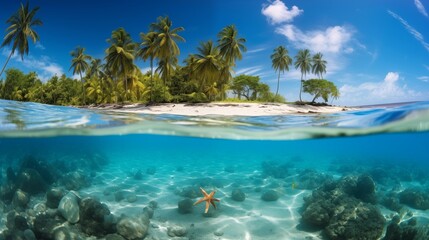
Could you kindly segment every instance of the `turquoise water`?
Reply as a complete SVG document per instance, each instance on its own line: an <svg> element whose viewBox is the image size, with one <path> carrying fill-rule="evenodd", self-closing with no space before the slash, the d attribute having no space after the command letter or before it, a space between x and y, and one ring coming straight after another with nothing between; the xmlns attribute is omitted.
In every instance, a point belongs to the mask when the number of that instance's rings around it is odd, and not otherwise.
<svg viewBox="0 0 429 240"><path fill-rule="evenodd" d="M189 117L169 115L140 115L97 111L0 100L0 122L1 212L0 228L4 237L33 235L38 239L111 239L122 236L126 239L358 239L428 239L429 207L429 103L424 102L384 107L375 107L333 114L260 117ZM191 205L203 196L200 187L209 192L216 191L215 196L221 200L205 214L205 204ZM73 212L79 216L77 221L71 216Z"/></svg>

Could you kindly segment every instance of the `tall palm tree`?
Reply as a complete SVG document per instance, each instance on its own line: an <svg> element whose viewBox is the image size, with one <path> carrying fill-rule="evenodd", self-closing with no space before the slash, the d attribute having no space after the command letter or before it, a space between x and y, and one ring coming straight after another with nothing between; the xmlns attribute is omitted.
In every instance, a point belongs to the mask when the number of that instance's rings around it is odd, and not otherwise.
<svg viewBox="0 0 429 240"><path fill-rule="evenodd" d="M86 48L78 47L75 50L70 53L73 58L72 57L72 62L71 66L69 70L73 69L73 74L79 74L82 84L83 103L85 106L86 102L86 97L85 88L82 76L82 73L86 72L89 68L89 63L87 62L91 60L91 56L87 55L84 53L85 49Z"/></svg>
<svg viewBox="0 0 429 240"><path fill-rule="evenodd" d="M310 52L308 49L304 49L306 50L299 50L298 54L295 57L295 68L298 69L299 67L301 74L301 80L299 98L301 102L302 100L301 96L303 81L304 81L303 76L305 79L306 74L309 73L312 67Z"/></svg>
<svg viewBox="0 0 429 240"><path fill-rule="evenodd" d="M89 70L88 74L91 78L95 76L96 77L99 79L103 77L105 74L103 71L104 65L101 60L102 59L95 59L91 58L91 60L90 65L88 70Z"/></svg>
<svg viewBox="0 0 429 240"><path fill-rule="evenodd" d="M44 23L39 19L35 19L35 15L39 9L39 7L36 7L30 10L28 1L25 6L21 2L21 6L16 13L13 14L6 22L10 26L6 29L7 33L4 38L4 40L0 48L7 46L13 43L10 55L8 56L7 60L2 69L0 73L0 78L2 74L12 55L13 55L17 49L20 56L23 61L24 54L28 55L29 50L28 39L29 38L35 42L39 41L39 35L33 29L34 26L40 26Z"/></svg>
<svg viewBox="0 0 429 240"><path fill-rule="evenodd" d="M151 103L153 100L153 96L152 92L153 84L153 63L155 56L156 58L158 44L157 43L157 33L154 32L150 32L146 34L144 33L140 33L140 37L142 41L140 45L140 48L137 53L137 56L141 58L145 61L150 58L151 77L150 84L151 89L150 98Z"/></svg>
<svg viewBox="0 0 429 240"><path fill-rule="evenodd" d="M222 64L221 58L219 54L219 49L215 47L212 41L208 41L206 42L202 42L197 49L199 53L195 55L196 62L195 65L195 71L196 75L200 78L200 91L203 90L206 84L212 84L216 81L219 76L219 71Z"/></svg>
<svg viewBox="0 0 429 240"><path fill-rule="evenodd" d="M124 82L125 90L125 100L127 100L128 88L128 75L132 73L135 69L134 60L134 56L137 45L131 40L130 34L126 32L122 27L112 32L111 38L107 40L111 45L106 51L106 58L105 56L106 64L106 68L113 74L118 78L122 77Z"/></svg>
<svg viewBox="0 0 429 240"><path fill-rule="evenodd" d="M160 60L158 69L163 72L162 77L164 82L164 86L166 86L167 81L170 80L170 73L175 64L177 64L177 58L180 54L180 50L176 42L176 41L180 41L184 42L186 40L177 33L184 31L183 27L172 28L172 22L167 15L166 17L158 17L157 22L150 25L151 30L157 34L156 43L157 43L156 52L156 57ZM165 97L165 87L164 89L164 99Z"/></svg>
<svg viewBox="0 0 429 240"><path fill-rule="evenodd" d="M280 73L284 73L285 71L289 71L289 67L292 63L292 58L288 55L288 51L285 47L281 46L277 46L279 47L275 48L273 54L271 55L272 65L272 66L277 73L278 71L278 77L277 88L276 92L275 97L276 98L278 94L280 77Z"/></svg>
<svg viewBox="0 0 429 240"><path fill-rule="evenodd" d="M227 65L235 66L235 62L237 59L240 60L242 59L242 52L246 52L247 50L244 44L247 41L243 38L239 38L237 28L233 25L229 25L221 30L218 34L218 46L220 54Z"/></svg>
<svg viewBox="0 0 429 240"><path fill-rule="evenodd" d="M323 54L319 52L314 55L312 59L312 73L316 75L321 79L323 78L323 73L326 73L326 67L327 61L323 59Z"/></svg>

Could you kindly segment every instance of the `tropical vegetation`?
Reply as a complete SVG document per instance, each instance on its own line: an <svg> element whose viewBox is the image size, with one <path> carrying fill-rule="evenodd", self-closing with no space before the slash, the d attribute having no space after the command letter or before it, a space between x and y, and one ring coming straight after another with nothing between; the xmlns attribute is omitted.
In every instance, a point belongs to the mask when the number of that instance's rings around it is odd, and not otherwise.
<svg viewBox="0 0 429 240"><path fill-rule="evenodd" d="M284 46L276 47L271 56L272 66L277 75L277 85L275 93L271 92L268 85L260 81L259 76L240 75L234 77L234 70L246 51L246 39L241 37L234 25L226 26L218 32L216 40L208 40L201 42L194 53L189 54L182 64L179 63L180 50L179 43L186 41L181 35L185 28L174 26L170 17L164 16L150 24L147 31L140 33L140 41L136 43L124 28L115 29L107 41L108 45L103 59L97 59L87 54L85 48L78 46L71 53L70 71L80 79L72 79L64 75L42 80L33 72L26 74L14 68L6 70L6 76L0 83L0 98L21 101L30 101L53 104L72 105L137 102L151 103L164 102L201 102L229 100L233 97L239 100L284 102L285 98L279 95L280 79L292 64L301 71L301 79L299 101L302 102L301 91L314 95L313 103L318 98L338 97L339 93L333 83L323 79L326 69L327 62L319 52L312 56L308 49L300 50L293 60ZM21 6L18 11L7 20L9 26L1 47L12 45L10 54L3 68L4 70L12 55L17 51L22 59L29 51L29 38L35 42L39 40L39 36L33 28L43 23L35 16L39 8L30 9L28 3ZM149 61L150 70L144 72L135 64L138 60ZM310 72L317 76L320 81L305 80L306 76Z"/></svg>

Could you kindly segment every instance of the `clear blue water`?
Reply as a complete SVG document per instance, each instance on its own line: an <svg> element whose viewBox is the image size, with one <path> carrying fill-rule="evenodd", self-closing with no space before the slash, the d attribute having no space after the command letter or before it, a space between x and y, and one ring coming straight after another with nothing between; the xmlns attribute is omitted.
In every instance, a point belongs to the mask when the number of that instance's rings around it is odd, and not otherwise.
<svg viewBox="0 0 429 240"><path fill-rule="evenodd" d="M365 187L377 200L368 202L354 193L345 194L361 204L372 204L384 219L383 226L375 240L389 235L388 227L395 215L399 217L401 230L411 221L417 221L413 227L421 234L407 239L421 239L429 221L429 102L424 102L385 107L364 108L360 110L323 115L307 115L260 117L190 117L170 115L146 115L115 113L0 100L0 152L1 184L8 187L8 167L18 176L25 169L33 167L43 176L44 172L30 164L25 165L26 159L30 158L49 169L54 177L43 190L30 195L30 201L19 210L13 200L3 194L1 199L3 212L0 229L8 231L6 215L11 211L24 212L29 227L38 238L43 235L34 225L35 217L28 214L28 209L36 209L38 203L46 203L46 192L53 188L75 191L81 198L92 197L105 204L116 218L138 214L152 201L158 202L146 239L168 239L168 229L176 225L188 229L185 237L179 239L299 239L355 239L351 233L342 233L336 238L332 232L339 220L333 212L328 223L314 227L308 217L303 219L309 203L304 199L326 183L327 178L338 184L345 176L355 180L363 176L369 176L375 187L372 191ZM193 206L188 214L178 211L178 203L189 196L194 202L202 196L198 187L204 187L207 192L217 190L215 196L221 200L217 210L210 208L209 215L204 214L204 204ZM364 229L375 217L364 218L355 212L354 218L346 228ZM85 176L85 184L71 187L65 183L75 171ZM276 191L278 200L266 202L261 195L270 190ZM245 193L245 201L232 200L232 192L235 188ZM75 230L86 237L103 235L90 234L82 230ZM193 189L194 195L186 193L185 189ZM407 190L417 193L406 197ZM81 219L75 226L84 226ZM323 174L325 178L317 178L318 174Z"/></svg>

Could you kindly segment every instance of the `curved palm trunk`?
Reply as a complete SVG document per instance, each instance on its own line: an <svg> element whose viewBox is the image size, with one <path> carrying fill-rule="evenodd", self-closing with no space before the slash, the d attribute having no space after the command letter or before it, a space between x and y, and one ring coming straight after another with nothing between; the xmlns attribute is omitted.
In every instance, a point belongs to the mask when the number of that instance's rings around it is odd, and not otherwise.
<svg viewBox="0 0 429 240"><path fill-rule="evenodd" d="M85 88L82 76L82 74L80 71L80 76L82 84L82 88L83 100L83 105L86 105L86 99Z"/></svg>
<svg viewBox="0 0 429 240"><path fill-rule="evenodd" d="M274 97L273 102L274 102L278 94L279 86L280 74L280 70L278 74L278 79L276 93Z"/></svg>
<svg viewBox="0 0 429 240"><path fill-rule="evenodd" d="M125 101L127 101L128 89L127 78L126 73L124 78L125 84Z"/></svg>
<svg viewBox="0 0 429 240"><path fill-rule="evenodd" d="M302 102L302 100L301 96L302 90L303 76L301 75L300 89L299 98L300 102Z"/></svg>
<svg viewBox="0 0 429 240"><path fill-rule="evenodd" d="M151 55L150 64L151 69L151 73L150 88L151 88L150 91L150 101L152 104L153 100L153 85L154 87L153 78L153 59L154 59L153 55Z"/></svg>
<svg viewBox="0 0 429 240"><path fill-rule="evenodd" d="M7 59L7 60L2 69L0 73L0 78L3 72L4 72L5 68L7 65L10 59L14 52L15 51L11 51L11 52L8 58Z"/></svg>

